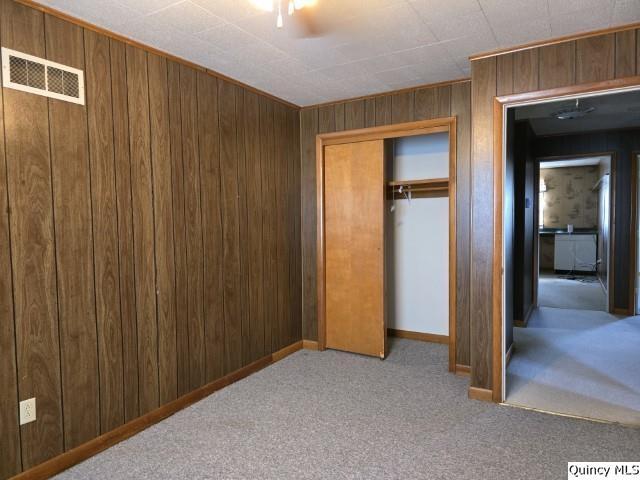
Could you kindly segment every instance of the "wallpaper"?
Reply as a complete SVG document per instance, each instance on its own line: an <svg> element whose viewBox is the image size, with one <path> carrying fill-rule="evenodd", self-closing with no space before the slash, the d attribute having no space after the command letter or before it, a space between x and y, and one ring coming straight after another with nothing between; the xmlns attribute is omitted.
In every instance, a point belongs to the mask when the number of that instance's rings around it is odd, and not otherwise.
<svg viewBox="0 0 640 480"><path fill-rule="evenodd" d="M573 224L575 228L597 228L598 208L597 210L598 198L597 191L593 190L599 178L599 166L566 167L540 170L540 176L545 182L547 190L544 194L544 228L566 228L568 224Z"/></svg>

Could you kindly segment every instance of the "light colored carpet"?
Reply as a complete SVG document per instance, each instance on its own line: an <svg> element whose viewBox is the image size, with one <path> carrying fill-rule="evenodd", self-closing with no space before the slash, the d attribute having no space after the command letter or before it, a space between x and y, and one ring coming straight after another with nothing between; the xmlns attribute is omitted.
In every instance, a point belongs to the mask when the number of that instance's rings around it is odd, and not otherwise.
<svg viewBox="0 0 640 480"><path fill-rule="evenodd" d="M539 277L538 298L538 304L542 307L607 311L607 302L605 292L598 280L594 277L588 278L593 281L587 283L576 280L563 279L558 276L541 273Z"/></svg>
<svg viewBox="0 0 640 480"><path fill-rule="evenodd" d="M385 361L334 351L317 352L301 351L266 369L221 391L61 475L60 479L396 479L513 479L520 478L551 479L566 478L567 461L637 461L640 456L640 430L554 416L466 399L468 379L447 373L447 346L392 338L390 356Z"/></svg>
<svg viewBox="0 0 640 480"><path fill-rule="evenodd" d="M527 328L514 328L515 350L507 371L507 402L545 410L629 424L640 425L640 317L621 318L603 312L559 309L541 307L534 311Z"/></svg>

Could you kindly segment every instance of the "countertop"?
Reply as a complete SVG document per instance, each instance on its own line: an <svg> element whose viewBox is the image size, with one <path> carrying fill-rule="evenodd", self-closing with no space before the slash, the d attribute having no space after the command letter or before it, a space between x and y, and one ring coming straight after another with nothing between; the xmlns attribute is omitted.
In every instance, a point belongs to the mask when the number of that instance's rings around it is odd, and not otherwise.
<svg viewBox="0 0 640 480"><path fill-rule="evenodd" d="M597 229L591 228L574 228L573 233L569 233L566 229L548 228L543 228L539 230L539 235L583 235L597 235L598 233Z"/></svg>

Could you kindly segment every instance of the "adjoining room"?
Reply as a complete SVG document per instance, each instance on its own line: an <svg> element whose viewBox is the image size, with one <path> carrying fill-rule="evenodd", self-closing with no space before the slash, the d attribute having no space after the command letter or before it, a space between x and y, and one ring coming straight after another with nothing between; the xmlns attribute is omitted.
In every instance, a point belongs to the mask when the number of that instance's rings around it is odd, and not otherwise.
<svg viewBox="0 0 640 480"><path fill-rule="evenodd" d="M637 160L634 151L639 147L640 119L636 112L640 104L640 92L634 91L580 97L515 107L512 155L506 161L514 164L505 171L512 173L514 204L514 223L504 222L513 234L513 250L506 250L507 260L514 263L513 275L506 278L513 283L513 298L506 303L511 305L513 332L508 354L506 396L508 403L547 411L627 424L640 425L640 384L633 373L637 367L635 346L640 339L639 317L635 317L635 261L637 235L632 225L637 225Z"/></svg>
<svg viewBox="0 0 640 480"><path fill-rule="evenodd" d="M539 216L538 245L539 258L538 291L538 306L546 307L603 311L608 312L608 283L607 266L609 259L610 184L611 155L598 157L568 158L564 160L549 160L539 159L539 191L538 202Z"/></svg>

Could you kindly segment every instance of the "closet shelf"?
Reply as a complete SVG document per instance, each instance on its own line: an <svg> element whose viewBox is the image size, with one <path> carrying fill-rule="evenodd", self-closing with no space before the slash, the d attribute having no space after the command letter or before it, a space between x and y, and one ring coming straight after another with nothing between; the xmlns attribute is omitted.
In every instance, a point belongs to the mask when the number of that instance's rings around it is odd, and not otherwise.
<svg viewBox="0 0 640 480"><path fill-rule="evenodd" d="M425 179L392 181L388 182L388 186L392 188L394 192L399 192L401 186L403 191L420 192L424 192L447 191L449 187L449 178L436 178L434 179Z"/></svg>

